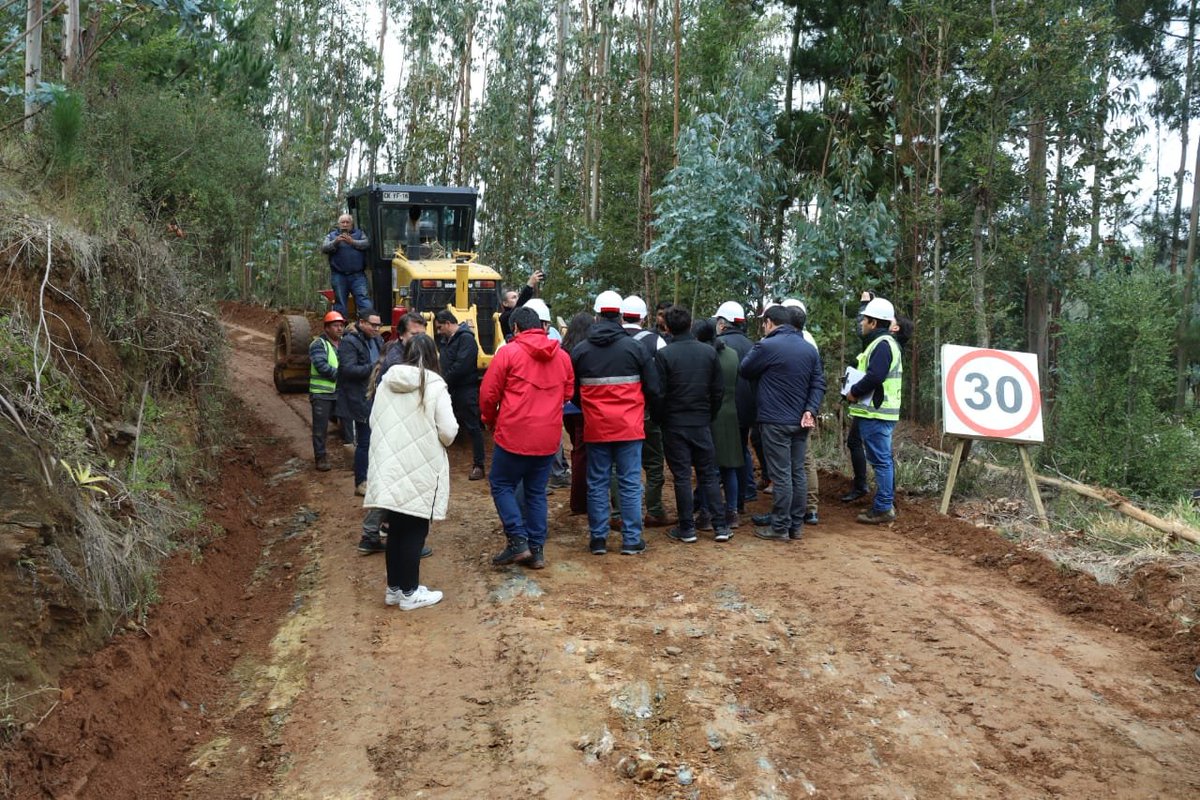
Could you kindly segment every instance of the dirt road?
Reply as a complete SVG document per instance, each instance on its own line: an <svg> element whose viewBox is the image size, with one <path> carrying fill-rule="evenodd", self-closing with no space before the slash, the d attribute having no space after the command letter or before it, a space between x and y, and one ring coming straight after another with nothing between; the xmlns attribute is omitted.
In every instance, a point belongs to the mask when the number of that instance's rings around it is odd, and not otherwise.
<svg viewBox="0 0 1200 800"><path fill-rule="evenodd" d="M802 543L764 543L742 528L730 543L675 544L653 529L645 557L590 556L584 519L567 515L565 491L553 494L546 571L493 570L488 558L502 543L486 484L466 482L467 452L455 449L450 517L430 533L435 555L422 564L422 582L447 594L441 605L408 614L383 606L383 561L354 552L361 518L349 471L311 472L305 395L280 398L272 388L267 320L244 310L232 321L233 375L259 425L299 458L270 467L286 496L265 515L300 520L305 555L294 554L296 576L267 594L290 605L260 620L262 646L247 632L245 652L223 671L223 691L209 690L206 724L166 770L173 784L129 784L127 796L205 798L517 798L887 798L1194 797L1200 795L1200 688L1184 668L1196 640L1114 590L1056 567L991 533L907 504L894 528L856 526L852 510L828 501ZM265 550L259 570L277 568L279 557ZM71 796L93 796L96 780Z"/></svg>

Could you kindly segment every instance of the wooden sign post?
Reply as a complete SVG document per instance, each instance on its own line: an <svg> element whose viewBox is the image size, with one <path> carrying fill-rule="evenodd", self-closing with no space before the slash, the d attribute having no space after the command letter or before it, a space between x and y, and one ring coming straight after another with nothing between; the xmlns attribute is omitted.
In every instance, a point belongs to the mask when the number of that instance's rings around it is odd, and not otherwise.
<svg viewBox="0 0 1200 800"><path fill-rule="evenodd" d="M944 433L957 438L940 509L943 514L948 513L950 502L961 465L969 455L972 442L977 439L1010 442L1017 446L1031 497L1041 525L1046 528L1048 523L1028 449L1029 444L1044 441L1037 359L1035 354L945 345L942 349L942 389Z"/></svg>

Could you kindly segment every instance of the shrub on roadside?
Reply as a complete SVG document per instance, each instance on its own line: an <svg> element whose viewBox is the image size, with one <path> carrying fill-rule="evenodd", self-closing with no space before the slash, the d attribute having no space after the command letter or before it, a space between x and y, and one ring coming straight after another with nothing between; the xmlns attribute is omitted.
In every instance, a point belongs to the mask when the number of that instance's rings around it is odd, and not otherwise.
<svg viewBox="0 0 1200 800"><path fill-rule="evenodd" d="M1078 289L1082 307L1063 322L1058 366L1060 388L1049 427L1052 458L1061 470L1089 481L1146 497L1170 499L1192 489L1200 473L1200 439L1197 432L1163 406L1173 398L1172 346L1176 322L1176 285L1160 272L1136 267L1133 271L1102 274Z"/></svg>

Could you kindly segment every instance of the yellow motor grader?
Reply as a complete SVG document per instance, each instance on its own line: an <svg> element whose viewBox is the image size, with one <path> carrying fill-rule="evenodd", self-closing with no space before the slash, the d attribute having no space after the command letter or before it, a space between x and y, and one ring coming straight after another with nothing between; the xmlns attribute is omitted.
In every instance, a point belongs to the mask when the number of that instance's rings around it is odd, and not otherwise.
<svg viewBox="0 0 1200 800"><path fill-rule="evenodd" d="M460 322L470 322L479 347L478 367L483 370L502 340L499 318L502 278L496 270L475 261L473 232L479 192L475 188L374 184L348 191L347 206L357 225L369 238L366 269L373 305L385 324L383 331L389 338L406 312L418 312L431 321L437 311L449 308ZM308 391L309 369L308 346L321 327L302 314L283 315L276 326L274 382L279 393ZM333 300L332 288L319 292L331 307ZM357 311L350 296L348 320L354 320Z"/></svg>

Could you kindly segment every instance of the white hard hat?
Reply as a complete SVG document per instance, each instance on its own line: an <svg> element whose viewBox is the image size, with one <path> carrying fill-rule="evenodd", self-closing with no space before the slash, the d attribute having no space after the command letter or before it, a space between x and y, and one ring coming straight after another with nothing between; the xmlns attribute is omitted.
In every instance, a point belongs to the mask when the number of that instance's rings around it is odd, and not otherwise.
<svg viewBox="0 0 1200 800"><path fill-rule="evenodd" d="M648 312L646 304L641 298L635 295L631 295L623 299L621 306L621 313L623 317L635 317L639 320L645 319Z"/></svg>
<svg viewBox="0 0 1200 800"><path fill-rule="evenodd" d="M622 297L616 292L611 290L607 290L602 292L596 297L593 310L596 314L607 312L620 313L622 304Z"/></svg>
<svg viewBox="0 0 1200 800"><path fill-rule="evenodd" d="M552 321L549 309L545 301L539 298L532 298L525 303L524 307L534 310L537 314L540 321L546 323Z"/></svg>
<svg viewBox="0 0 1200 800"><path fill-rule="evenodd" d="M862 312L863 316L885 321L895 322L895 311L892 303L885 299L876 297L868 302Z"/></svg>
<svg viewBox="0 0 1200 800"><path fill-rule="evenodd" d="M792 298L789 298L782 301L781 305L788 307L794 307L798 308L805 313L808 313L805 304L800 300Z"/></svg>
<svg viewBox="0 0 1200 800"><path fill-rule="evenodd" d="M742 305L734 301L724 301L717 310L715 316L726 320L730 322L740 323L745 322L745 312Z"/></svg>

